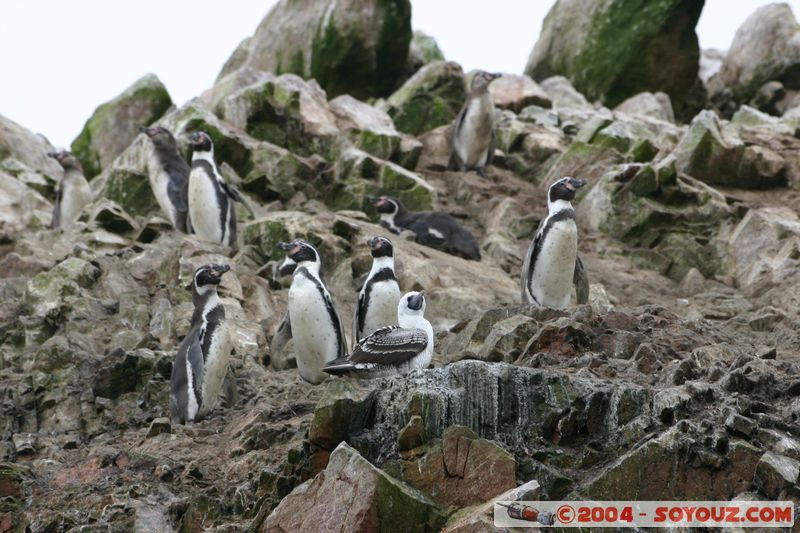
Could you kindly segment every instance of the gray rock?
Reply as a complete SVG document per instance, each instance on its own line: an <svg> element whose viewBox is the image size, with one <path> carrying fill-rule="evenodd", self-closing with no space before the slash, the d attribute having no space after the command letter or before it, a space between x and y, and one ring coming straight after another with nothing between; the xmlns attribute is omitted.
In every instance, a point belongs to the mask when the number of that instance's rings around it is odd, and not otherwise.
<svg viewBox="0 0 800 533"><path fill-rule="evenodd" d="M494 105L501 109L509 109L517 113L527 106L534 105L546 108L552 107L552 103L546 92L527 75L504 74L490 83L489 90Z"/></svg>
<svg viewBox="0 0 800 533"><path fill-rule="evenodd" d="M242 67L274 73L293 73L307 79L315 78L331 97L346 94L362 99L372 96L386 96L392 91L403 72L412 36L410 20L411 8L409 0L393 0L387 3L374 0L308 1L298 2L283 0L274 6L261 22L252 37L241 44L220 72L220 78Z"/></svg>
<svg viewBox="0 0 800 533"><path fill-rule="evenodd" d="M52 189L52 183L57 182L64 173L56 161L46 154L54 151L53 147L45 137L33 133L6 117L0 115L0 160L5 161L12 160L38 173L49 181ZM5 167L5 171L10 172L11 168Z"/></svg>
<svg viewBox="0 0 800 533"><path fill-rule="evenodd" d="M406 61L405 69L406 79L410 77L422 67L432 62L444 60L445 58L436 41L433 37L419 30L414 30L409 47L408 57Z"/></svg>
<svg viewBox="0 0 800 533"><path fill-rule="evenodd" d="M606 105L613 106L638 93L648 91L663 91L669 95L678 114L682 114L690 91L696 83L700 53L694 29L704 2L696 0L666 0L649 3L645 6L626 0L606 0L588 3L580 0L559 0L553 5L544 21L539 38L529 57L525 72L537 81L557 74L566 76L574 83L575 87L591 100L602 100Z"/></svg>
<svg viewBox="0 0 800 533"><path fill-rule="evenodd" d="M72 143L71 150L80 160L86 177L90 179L109 166L114 159L127 148L139 134L139 127L150 125L162 116L173 103L165 87L155 75L149 74L137 81L116 98L98 107L85 125L81 132Z"/></svg>
<svg viewBox="0 0 800 533"><path fill-rule="evenodd" d="M790 496L798 496L798 489L800 481L800 461L768 451L761 457L756 470L754 483L769 499L781 499Z"/></svg>
<svg viewBox="0 0 800 533"><path fill-rule="evenodd" d="M646 116L668 122L675 122L674 114L669 96L665 93L661 92L652 93L648 92L644 92L630 97L625 100L616 106L613 110L628 114Z"/></svg>
<svg viewBox="0 0 800 533"><path fill-rule="evenodd" d="M558 108L575 108L592 109L591 105L583 95L583 94L577 91L569 79L563 76L558 75L545 78L539 84L552 101L553 107Z"/></svg>

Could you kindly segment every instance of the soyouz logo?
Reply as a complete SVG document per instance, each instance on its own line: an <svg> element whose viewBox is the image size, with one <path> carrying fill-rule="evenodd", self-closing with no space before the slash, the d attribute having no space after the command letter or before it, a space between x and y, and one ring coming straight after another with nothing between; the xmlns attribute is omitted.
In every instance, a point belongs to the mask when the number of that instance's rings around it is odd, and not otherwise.
<svg viewBox="0 0 800 533"><path fill-rule="evenodd" d="M524 501L520 502L500 501L494 504L494 524L498 527L631 527L717 527L734 526L738 527L785 528L795 525L794 503L790 501L576 501Z"/></svg>

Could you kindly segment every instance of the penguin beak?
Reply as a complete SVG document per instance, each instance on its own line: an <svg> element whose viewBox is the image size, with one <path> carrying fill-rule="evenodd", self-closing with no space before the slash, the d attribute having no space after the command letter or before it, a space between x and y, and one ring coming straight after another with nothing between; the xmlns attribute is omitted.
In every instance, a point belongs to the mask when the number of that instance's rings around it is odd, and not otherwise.
<svg viewBox="0 0 800 533"><path fill-rule="evenodd" d="M379 200L378 197L377 197L369 195L365 197L366 201L372 205L375 205L378 201Z"/></svg>
<svg viewBox="0 0 800 533"><path fill-rule="evenodd" d="M408 307L412 310L419 311L422 307L424 300L424 291L421 291L409 297L408 303Z"/></svg>
<svg viewBox="0 0 800 533"><path fill-rule="evenodd" d="M231 267L228 265L212 265L211 271L216 279L220 279L225 273L229 271Z"/></svg>
<svg viewBox="0 0 800 533"><path fill-rule="evenodd" d="M292 243L283 242L279 242L277 246L281 250L285 252L287 252L291 251L294 247Z"/></svg>
<svg viewBox="0 0 800 533"><path fill-rule="evenodd" d="M47 152L47 156L56 159L58 159L58 153L53 152L49 152L48 154Z"/></svg>
<svg viewBox="0 0 800 533"><path fill-rule="evenodd" d="M369 246L373 249L376 249L378 244L380 243L378 237L373 237L369 239L368 239L366 243Z"/></svg>
<svg viewBox="0 0 800 533"><path fill-rule="evenodd" d="M569 189L573 191L586 185L586 181L582 179L578 179L570 178L567 182L567 186Z"/></svg>
<svg viewBox="0 0 800 533"><path fill-rule="evenodd" d="M152 129L148 127L143 126L139 128L140 133L145 133L148 137L152 137Z"/></svg>

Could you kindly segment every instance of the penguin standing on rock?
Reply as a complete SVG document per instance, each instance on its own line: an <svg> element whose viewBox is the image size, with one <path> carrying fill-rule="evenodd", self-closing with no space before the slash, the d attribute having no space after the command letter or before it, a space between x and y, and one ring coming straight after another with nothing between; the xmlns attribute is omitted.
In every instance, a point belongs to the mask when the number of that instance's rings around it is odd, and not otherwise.
<svg viewBox="0 0 800 533"><path fill-rule="evenodd" d="M461 171L476 170L480 176L485 177L484 168L492 163L495 142L494 133L494 106L488 90L489 83L502 75L479 71L473 77L470 90L463 106L455 120L451 141L451 153L448 169Z"/></svg>
<svg viewBox="0 0 800 533"><path fill-rule="evenodd" d="M371 269L359 294L353 322L353 342L369 335L381 327L397 324L397 307L401 294L394 270L394 258L392 242L383 237L377 236L370 239L366 242L370 246L373 261Z"/></svg>
<svg viewBox="0 0 800 533"><path fill-rule="evenodd" d="M231 269L228 265L210 264L197 269L194 275L192 286L194 309L189 332L180 345L172 368L171 383L170 409L172 420L177 423L193 422L212 410L217 402L227 373L231 348L229 333L225 320L225 311L218 297L217 288L224 273Z"/></svg>
<svg viewBox="0 0 800 533"><path fill-rule="evenodd" d="M581 261L577 254L577 227L575 221L575 212L571 203L578 189L587 183L583 180L565 177L551 185L548 192L548 215L540 224L527 252L521 275L522 303L557 309L568 308L573 284L575 285L578 303L585 303L588 298L588 281Z"/></svg>
<svg viewBox="0 0 800 533"><path fill-rule="evenodd" d="M328 363L323 370L335 375L348 374L366 378L373 378L405 374L413 370L427 367L432 358L434 343L433 329L429 321L424 318L425 301L423 292L410 292L402 296L397 307L397 318L399 326L389 326L378 329L370 335L358 341L349 357L344 357Z"/></svg>
<svg viewBox="0 0 800 533"><path fill-rule="evenodd" d="M61 228L66 230L72 227L81 214L83 210L92 200L92 193L88 182L84 176L82 166L77 157L67 151L47 154L58 161L64 171L63 177L56 191L56 196L51 227L55 229Z"/></svg>
<svg viewBox="0 0 800 533"><path fill-rule="evenodd" d="M188 219L188 183L191 169L179 152L177 142L170 131L160 126L154 127L143 127L139 130L146 135L153 142L154 149L148 158L148 171L151 188L160 207L175 229L183 232L190 233L191 229Z"/></svg>
<svg viewBox="0 0 800 533"><path fill-rule="evenodd" d="M381 218L380 225L399 235L404 228L413 231L416 235L415 241L420 244L426 245L469 260L480 261L481 257L479 246L473 235L463 227L449 214L440 212L409 212L398 199L386 196L374 197L370 196L366 199L376 208Z"/></svg>
<svg viewBox="0 0 800 533"><path fill-rule="evenodd" d="M225 182L218 170L214 158L214 150L211 138L204 132L194 132L190 139L193 150L191 171L189 176L188 197L188 209L192 227L195 233L203 239L221 243L227 246L236 246L237 226L233 201L244 202L237 190Z"/></svg>
<svg viewBox="0 0 800 533"><path fill-rule="evenodd" d="M296 240L289 243L281 242L278 246L297 264L288 296L288 314L285 323L293 340L298 371L303 379L313 384L318 384L327 377L323 370L324 364L346 355L346 339L343 326L335 307L329 291L321 277L321 260L318 252L313 246L303 240Z"/></svg>

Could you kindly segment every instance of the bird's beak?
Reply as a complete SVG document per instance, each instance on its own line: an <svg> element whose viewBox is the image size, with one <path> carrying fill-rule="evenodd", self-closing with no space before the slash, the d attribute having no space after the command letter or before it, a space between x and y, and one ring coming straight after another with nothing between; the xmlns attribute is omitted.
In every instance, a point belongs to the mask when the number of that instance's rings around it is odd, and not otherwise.
<svg viewBox="0 0 800 533"><path fill-rule="evenodd" d="M50 152L46 154L48 155L46 156L56 159L58 159L58 154L54 152Z"/></svg>
<svg viewBox="0 0 800 533"><path fill-rule="evenodd" d="M573 190L573 191L586 185L586 181L582 179L578 179L570 178L567 183L569 188Z"/></svg>
<svg viewBox="0 0 800 533"><path fill-rule="evenodd" d="M366 244L372 248L374 250L379 241L377 237L372 237L366 241Z"/></svg>
<svg viewBox="0 0 800 533"><path fill-rule="evenodd" d="M409 302L409 308L416 311L420 310L424 301L424 291L421 291L410 297Z"/></svg>
<svg viewBox="0 0 800 533"><path fill-rule="evenodd" d="M372 205L375 205L378 201L378 197L372 196L373 195L369 195L365 197L366 201Z"/></svg>
<svg viewBox="0 0 800 533"><path fill-rule="evenodd" d="M213 265L211 269L214 275L217 279L221 279L222 276L232 268L228 265Z"/></svg>
<svg viewBox="0 0 800 533"><path fill-rule="evenodd" d="M293 244L291 243L283 242L279 242L277 246L281 250L285 252L289 252L293 248Z"/></svg>
<svg viewBox="0 0 800 533"><path fill-rule="evenodd" d="M150 137L151 135L151 128L143 126L139 128L140 133L144 133Z"/></svg>

